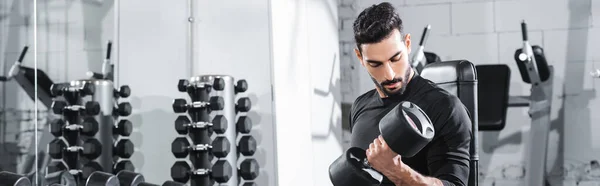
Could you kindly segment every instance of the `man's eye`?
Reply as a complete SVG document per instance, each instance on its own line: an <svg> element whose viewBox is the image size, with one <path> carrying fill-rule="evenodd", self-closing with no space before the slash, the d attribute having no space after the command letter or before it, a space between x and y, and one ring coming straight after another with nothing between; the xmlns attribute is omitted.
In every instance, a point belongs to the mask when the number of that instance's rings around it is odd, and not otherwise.
<svg viewBox="0 0 600 186"><path fill-rule="evenodd" d="M372 67L378 67L382 64L376 63L370 63L368 64Z"/></svg>
<svg viewBox="0 0 600 186"><path fill-rule="evenodd" d="M398 58L390 60L393 62L397 62L400 61L400 58Z"/></svg>

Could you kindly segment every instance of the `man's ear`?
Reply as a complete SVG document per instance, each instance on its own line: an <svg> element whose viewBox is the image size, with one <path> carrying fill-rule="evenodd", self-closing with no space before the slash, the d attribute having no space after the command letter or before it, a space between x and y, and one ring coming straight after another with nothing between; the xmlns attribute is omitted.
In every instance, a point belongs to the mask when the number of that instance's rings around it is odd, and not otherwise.
<svg viewBox="0 0 600 186"><path fill-rule="evenodd" d="M409 55L411 52L411 36L408 32L405 36L404 40L405 44L405 45L407 48Z"/></svg>
<svg viewBox="0 0 600 186"><path fill-rule="evenodd" d="M358 48L355 48L354 50L357 58L358 58L362 66L363 66L365 65L362 58L362 55Z"/></svg>

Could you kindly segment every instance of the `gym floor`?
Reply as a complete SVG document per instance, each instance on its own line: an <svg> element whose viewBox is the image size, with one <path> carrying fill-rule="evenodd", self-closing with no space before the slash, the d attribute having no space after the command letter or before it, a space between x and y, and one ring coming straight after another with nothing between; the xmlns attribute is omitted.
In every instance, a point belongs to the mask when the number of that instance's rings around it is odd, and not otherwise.
<svg viewBox="0 0 600 186"><path fill-rule="evenodd" d="M175 113L172 105L175 99L182 98L191 101L187 93L178 91L179 80L206 75L224 75L247 81L248 89L235 95L235 99L248 97L252 108L241 114L251 119L252 126L248 135L255 139L256 149L252 156L260 170L254 181L259 186L280 186L331 185L327 167L349 147L348 112L356 97L374 88L372 81L355 56L352 25L359 12L370 5L382 2L378 0L322 0L316 1L272 0L196 1L131 0L125 1L103 0L56 1L46 0L1 0L0 5L0 75L6 76L26 45L29 49L21 64L26 67L40 69L56 84L89 78L87 71L101 73L108 49L107 43L112 41L110 62L114 63L114 87L130 86L131 94L118 100L131 104L131 113L121 117L131 122L131 134L127 137L133 145L133 152L129 159L137 172L142 173L147 181L157 183L172 179L171 168L177 160L172 151L172 141L184 135L177 132L173 124L181 113ZM600 67L600 1L591 0L392 0L392 4L399 10L404 26L404 32L412 34L413 41L412 50L416 52L424 26L432 25L425 51L437 54L442 61L465 59L477 65L506 64L511 70L509 93L513 95L529 95L531 85L522 81L515 59L515 51L522 46L520 22L528 22L529 43L543 47L548 63L554 67L546 168L551 185L600 185L600 136L592 134L600 129L594 121L600 119L595 113L600 107L599 79L590 74ZM31 99L28 91L15 81L5 81L0 88L0 166L2 170L24 174L31 170L35 149L46 153L51 139L42 136L50 130L49 122L59 116L39 100ZM505 127L499 131L479 131L480 185L516 185L524 181L527 144L531 123L527 107L508 108ZM229 144L236 147L241 137ZM36 127L39 138L34 138Z"/></svg>

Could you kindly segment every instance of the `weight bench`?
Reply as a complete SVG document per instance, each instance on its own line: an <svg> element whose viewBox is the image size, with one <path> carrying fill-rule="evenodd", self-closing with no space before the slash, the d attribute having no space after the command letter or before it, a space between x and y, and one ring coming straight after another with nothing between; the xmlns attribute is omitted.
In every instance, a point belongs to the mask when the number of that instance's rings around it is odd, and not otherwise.
<svg viewBox="0 0 600 186"><path fill-rule="evenodd" d="M453 61L439 62L430 64L424 67L420 74L424 78L429 80L459 98L466 108L472 123L472 128L470 148L470 171L468 183L468 186L478 186L478 144L478 124L477 79L477 72L473 63L465 60L455 60Z"/></svg>

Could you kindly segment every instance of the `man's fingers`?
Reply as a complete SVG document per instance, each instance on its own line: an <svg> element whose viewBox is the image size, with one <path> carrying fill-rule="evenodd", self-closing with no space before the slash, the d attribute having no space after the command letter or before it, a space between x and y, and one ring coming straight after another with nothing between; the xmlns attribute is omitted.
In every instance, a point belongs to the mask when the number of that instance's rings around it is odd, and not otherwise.
<svg viewBox="0 0 600 186"><path fill-rule="evenodd" d="M371 143L369 146L370 151L371 149L375 149L375 147L374 143Z"/></svg>
<svg viewBox="0 0 600 186"><path fill-rule="evenodd" d="M387 147L387 145L385 141L381 135L378 137L378 141L380 141L381 145L381 146L386 147Z"/></svg>

